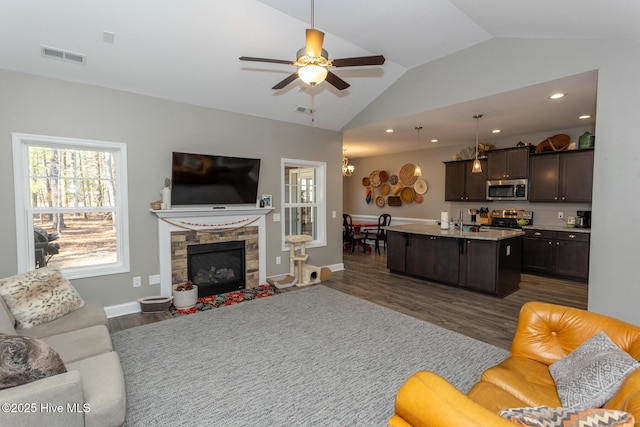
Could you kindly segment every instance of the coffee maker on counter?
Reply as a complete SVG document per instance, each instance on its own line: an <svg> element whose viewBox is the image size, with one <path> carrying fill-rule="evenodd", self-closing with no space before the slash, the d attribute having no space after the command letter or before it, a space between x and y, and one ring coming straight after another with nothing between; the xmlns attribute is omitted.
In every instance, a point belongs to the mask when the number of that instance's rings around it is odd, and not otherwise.
<svg viewBox="0 0 640 427"><path fill-rule="evenodd" d="M589 210L584 210L580 211L577 211L577 214L575 226L577 228L591 228L591 211Z"/></svg>

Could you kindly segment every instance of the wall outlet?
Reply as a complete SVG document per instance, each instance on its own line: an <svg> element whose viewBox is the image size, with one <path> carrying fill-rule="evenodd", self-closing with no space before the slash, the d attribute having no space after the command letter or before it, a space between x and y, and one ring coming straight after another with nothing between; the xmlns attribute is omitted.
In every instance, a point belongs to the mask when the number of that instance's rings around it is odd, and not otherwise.
<svg viewBox="0 0 640 427"><path fill-rule="evenodd" d="M274 213L273 216L273 222L280 222L280 214L278 213Z"/></svg>
<svg viewBox="0 0 640 427"><path fill-rule="evenodd" d="M564 215L563 212L558 212L558 219L564 219Z"/></svg>
<svg viewBox="0 0 640 427"><path fill-rule="evenodd" d="M335 218L337 217L337 213L336 211L332 211L332 218L336 219Z"/></svg>
<svg viewBox="0 0 640 427"><path fill-rule="evenodd" d="M148 281L149 285L153 285L160 284L160 275L151 275L148 277Z"/></svg>
<svg viewBox="0 0 640 427"><path fill-rule="evenodd" d="M139 276L135 276L137 277L133 277L133 287L140 287L141 285L141 277Z"/></svg>
<svg viewBox="0 0 640 427"><path fill-rule="evenodd" d="M281 256L276 256L276 257L275 261L277 265L280 265L281 263Z"/></svg>

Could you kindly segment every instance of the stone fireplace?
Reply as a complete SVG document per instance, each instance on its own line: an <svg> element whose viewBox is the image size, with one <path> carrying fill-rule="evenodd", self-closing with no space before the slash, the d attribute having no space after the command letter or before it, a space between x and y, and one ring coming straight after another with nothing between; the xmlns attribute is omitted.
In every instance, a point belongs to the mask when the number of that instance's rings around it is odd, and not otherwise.
<svg viewBox="0 0 640 427"><path fill-rule="evenodd" d="M235 289L250 288L266 282L266 243L265 218L272 208L248 208L231 207L223 209L188 208L152 211L158 218L161 295L171 295L173 287L188 280L198 284L194 279L199 274L198 280L204 280L204 286L199 285L199 297L227 292ZM190 257L192 266L190 271Z"/></svg>

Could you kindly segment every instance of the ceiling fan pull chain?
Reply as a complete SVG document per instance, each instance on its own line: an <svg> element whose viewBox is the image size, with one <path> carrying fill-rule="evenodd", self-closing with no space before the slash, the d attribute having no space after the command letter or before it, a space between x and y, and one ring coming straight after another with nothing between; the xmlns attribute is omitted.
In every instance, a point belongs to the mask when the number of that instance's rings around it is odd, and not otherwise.
<svg viewBox="0 0 640 427"><path fill-rule="evenodd" d="M315 124L315 98L314 85L312 85L310 90L311 102L311 123L313 127Z"/></svg>

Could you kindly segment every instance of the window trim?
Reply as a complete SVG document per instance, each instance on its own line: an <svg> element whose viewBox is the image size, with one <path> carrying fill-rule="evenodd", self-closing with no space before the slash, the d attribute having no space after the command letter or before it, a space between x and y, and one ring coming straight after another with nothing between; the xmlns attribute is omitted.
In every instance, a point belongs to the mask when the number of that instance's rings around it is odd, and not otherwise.
<svg viewBox="0 0 640 427"><path fill-rule="evenodd" d="M23 273L34 269L35 261L33 231L33 213L43 210L40 208L33 208L29 205L30 201L28 158L28 147L33 146L40 146L71 149L82 149L86 148L113 152L117 177L115 185L116 200L113 206L101 208L86 207L62 208L71 212L112 211L116 222L116 245L117 261L112 263L63 269L63 273L66 278L71 279L126 273L130 271L127 171L127 148L125 143L116 142L40 135L20 133L12 133L12 140L14 175L14 192L16 227L18 273Z"/></svg>
<svg viewBox="0 0 640 427"><path fill-rule="evenodd" d="M285 217L287 206L285 202L286 186L286 175L285 167L290 166L313 167L316 171L316 200L317 212L316 239L306 244L306 248L313 247L322 247L327 245L326 216L326 207L327 203L326 196L326 174L327 166L326 162L322 162L287 158L281 158L281 198L281 211L282 215L281 222L281 235L282 251L290 251L289 244L285 240L287 231Z"/></svg>

